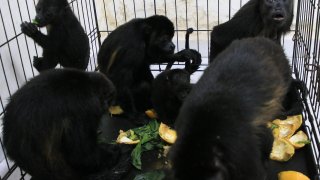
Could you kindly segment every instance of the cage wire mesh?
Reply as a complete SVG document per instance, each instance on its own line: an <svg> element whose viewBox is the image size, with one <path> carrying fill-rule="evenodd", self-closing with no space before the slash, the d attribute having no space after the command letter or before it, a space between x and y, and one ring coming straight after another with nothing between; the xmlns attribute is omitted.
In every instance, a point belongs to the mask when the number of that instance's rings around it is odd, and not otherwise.
<svg viewBox="0 0 320 180"><path fill-rule="evenodd" d="M293 61L293 69L294 75L305 82L308 90L307 97L303 97L305 105L305 109L304 116L306 128L308 135L311 139L312 143L311 143L314 160L318 175L320 172L320 153L319 155L320 147L320 121L319 116L320 104L320 88L319 84L320 80L320 68L319 64L320 56L320 40L319 42L320 34L320 1L310 1L302 0L298 2L296 25L295 34L293 39L294 41L294 49L292 63Z"/></svg>
<svg viewBox="0 0 320 180"><path fill-rule="evenodd" d="M184 50L185 40L185 33L188 28L192 27L194 30L190 37L190 48L198 50L202 54L203 62L200 68L192 77L194 83L201 75L203 70L208 66L209 49L210 41L210 34L212 27L228 20L249 0L152 0L68 0L72 9L84 28L89 38L91 51L89 64L87 70L92 72L97 65L97 54L102 41L116 28L120 25L134 18L143 18L156 14L165 15L175 24L175 35L173 40L176 45L176 51ZM286 53L290 60L292 60L294 76L306 82L308 89L308 93L306 98L304 98L305 110L304 115L306 128L311 141L312 153L317 173L320 173L320 169L319 165L320 159L319 151L320 147L319 133L320 123L319 117L320 89L319 83L320 79L320 67L319 63L320 53L320 44L319 40L320 34L320 0L295 0L295 12L296 20L292 26L292 31L282 39L282 44L285 48ZM33 56L41 55L42 49L31 39L22 34L20 28L21 22L26 21L30 22L35 16L35 0L0 0L0 114L0 119L2 119L4 109L8 98L30 78L39 74L32 66L32 60ZM0 140L0 179L31 179L25 173L7 158L4 151L1 137ZM165 64L151 66L155 76L165 68ZM185 65L177 63L173 67L181 68ZM43 27L42 32L47 32Z"/></svg>

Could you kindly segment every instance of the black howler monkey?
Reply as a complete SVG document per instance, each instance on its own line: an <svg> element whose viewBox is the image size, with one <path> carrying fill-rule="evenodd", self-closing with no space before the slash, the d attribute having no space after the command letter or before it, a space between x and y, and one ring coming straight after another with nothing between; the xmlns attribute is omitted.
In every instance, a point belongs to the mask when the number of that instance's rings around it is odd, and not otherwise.
<svg viewBox="0 0 320 180"><path fill-rule="evenodd" d="M34 57L33 66L40 72L54 68L59 64L64 67L75 68L85 70L88 64L90 55L89 39L84 30L69 6L67 0L39 0L36 6L36 16L33 23L25 22L21 23L21 29L23 33L30 37L43 48L43 57ZM47 26L47 35L45 35L38 30L37 27L44 27Z"/></svg>
<svg viewBox="0 0 320 180"><path fill-rule="evenodd" d="M190 78L191 74L195 72L199 67L202 62L200 53L198 57L192 64L190 61L186 61L184 69L174 69L170 70L171 66L172 66L173 62L168 64L165 71L161 72L154 80L152 84L152 90L151 99L153 107L157 114L160 121L164 123L173 127L181 106L184 100L191 90L192 86L190 82ZM188 28L186 35L186 42L185 49L189 49L189 35L193 32L193 28Z"/></svg>
<svg viewBox="0 0 320 180"><path fill-rule="evenodd" d="M11 97L9 102L5 109L3 120L3 141L5 149L10 159L16 162L16 164L32 176L33 180L77 180L100 179L97 177L103 177L106 179L120 179L131 166L129 149L125 146L106 144L98 144L97 133L101 118L106 112L106 110L115 97L116 92L112 83L103 74L97 73L88 73L78 70L57 69L47 71L32 79L23 86Z"/></svg>
<svg viewBox="0 0 320 180"><path fill-rule="evenodd" d="M151 94L152 82L154 78L152 74L149 65L156 63L161 63L177 61L184 62L191 59L194 60L200 55L196 50L183 50L175 54L174 53L175 46L172 41L174 34L174 25L167 17L159 15L155 15L147 18L136 18L120 26L111 33L104 41L100 49L98 56L98 62L99 70L108 76L115 85L118 93L117 100L117 104L121 106L127 116L137 122L144 122L142 113L147 109L152 107L150 98Z"/></svg>
<svg viewBox="0 0 320 180"><path fill-rule="evenodd" d="M293 0L250 0L228 21L224 23L214 27L211 33L210 61L211 63L218 54L224 50L233 40L240 39L250 37L261 36L269 38L279 43L280 45L280 39L282 35L289 31L293 18Z"/></svg>
<svg viewBox="0 0 320 180"><path fill-rule="evenodd" d="M272 119L281 109L281 103L291 82L291 70L286 57L281 46L266 38L250 38L235 41L217 57L213 63L206 69L203 75L198 82L193 87L190 93L185 100L180 110L175 127L177 131L177 140L172 148L170 157L172 161L174 174L177 179L186 180L192 179L205 180L209 179L220 180L251 180L264 179L265 175L265 163L272 146L272 135L266 126L267 121Z"/></svg>

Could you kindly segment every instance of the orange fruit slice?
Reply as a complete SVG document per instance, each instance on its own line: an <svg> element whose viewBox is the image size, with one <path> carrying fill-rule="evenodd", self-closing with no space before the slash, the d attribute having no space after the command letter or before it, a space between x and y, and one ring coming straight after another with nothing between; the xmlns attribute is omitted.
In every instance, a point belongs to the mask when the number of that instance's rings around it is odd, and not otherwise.
<svg viewBox="0 0 320 180"><path fill-rule="evenodd" d="M286 140L284 139L278 138L274 140L271 154L270 155L270 159L283 162L286 161L288 161L294 155L295 151L294 147Z"/></svg>
<svg viewBox="0 0 320 180"><path fill-rule="evenodd" d="M281 171L283 172L278 173L278 180L311 180L308 177L301 173L296 171Z"/></svg>
<svg viewBox="0 0 320 180"><path fill-rule="evenodd" d="M301 130L296 133L296 134L289 138L289 141L296 149L304 147L305 145L310 143L310 142L307 135L302 131Z"/></svg>
<svg viewBox="0 0 320 180"><path fill-rule="evenodd" d="M171 129L170 127L165 124L161 123L159 129L159 134L162 139L168 143L172 144L176 141L177 135L176 131Z"/></svg>
<svg viewBox="0 0 320 180"><path fill-rule="evenodd" d="M150 109L150 110L145 111L145 113L148 117L152 119L156 119L157 117L157 115L154 109Z"/></svg>
<svg viewBox="0 0 320 180"><path fill-rule="evenodd" d="M118 115L123 113L124 112L122 108L119 106L110 106L109 109L109 113L113 115Z"/></svg>

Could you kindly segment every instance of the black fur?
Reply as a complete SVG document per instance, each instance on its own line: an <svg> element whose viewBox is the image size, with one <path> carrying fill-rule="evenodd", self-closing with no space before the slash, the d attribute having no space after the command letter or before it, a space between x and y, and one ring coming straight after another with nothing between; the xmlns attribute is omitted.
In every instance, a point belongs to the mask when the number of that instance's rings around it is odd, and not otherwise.
<svg viewBox="0 0 320 180"><path fill-rule="evenodd" d="M6 107L3 119L3 138L4 146L9 157L17 163L17 165L23 169L35 179L44 180L77 180L98 179L94 177L104 176L108 179L118 179L124 174L118 173L125 168L130 168L130 153L121 156L121 151L126 149L117 145L101 144L97 144L97 129L101 118L106 112L111 102L115 96L115 89L113 85L104 75L97 73L86 73L81 71L75 70L60 69L47 71L29 81L12 96L9 103ZM121 160L120 164L116 163Z"/></svg>
<svg viewBox="0 0 320 180"><path fill-rule="evenodd" d="M151 83L154 78L152 74L149 65L155 63L160 63L176 61L186 61L192 59L196 59L199 53L193 50L184 50L174 54L175 45L171 42L174 34L174 25L166 16L155 15L144 19L136 18L120 26L111 33L104 41L98 55L98 65L100 71L108 76L115 85L118 93L117 102L122 108L127 116L135 120L139 119L142 112L151 107L151 102L150 98L151 94Z"/></svg>
<svg viewBox="0 0 320 180"><path fill-rule="evenodd" d="M152 90L151 99L153 107L157 113L159 120L164 123L173 127L181 106L184 100L189 93L192 87L190 83L190 75L196 71L199 68L202 61L201 54L198 54L198 58L192 62L188 61L185 62L185 69L176 69L170 70L174 62L168 63L165 71L161 72L154 80L152 86ZM193 28L188 28L186 35L186 40L185 49L189 49L189 35L193 32Z"/></svg>
<svg viewBox="0 0 320 180"><path fill-rule="evenodd" d="M304 82L299 80L293 79L290 85L289 89L285 98L282 104L283 106L283 110L277 118L284 119L286 119L288 115L289 116L297 115L302 114L303 108L304 108L303 105L302 97L306 97L306 93L307 89L305 84ZM302 98L300 95L301 92ZM299 92L298 90L300 90L300 94Z"/></svg>
<svg viewBox="0 0 320 180"><path fill-rule="evenodd" d="M221 52L234 40L239 39L250 37L261 36L269 38L274 40L280 44L280 39L283 34L289 31L293 18L293 0L278 0L274 1L270 0L250 0L235 14L231 20L220 25L214 27L211 34L211 38L210 63ZM284 19L279 19L281 17Z"/></svg>
<svg viewBox="0 0 320 180"><path fill-rule="evenodd" d="M169 70L164 71L157 76L153 82L153 87L151 99L152 101L153 107L157 113L159 120L164 123L171 126L173 125L178 115L181 106L184 100L189 93L192 87L190 83L190 74L184 69L175 69Z"/></svg>
<svg viewBox="0 0 320 180"><path fill-rule="evenodd" d="M75 68L85 70L87 67L89 60L90 53L89 40L84 30L69 6L67 0L39 0L36 6L36 19L35 17L36 24L27 22L23 22L21 25L22 32L33 39L38 44L43 48L43 57L34 57L33 65L39 72L56 67L58 63L64 67ZM47 35L45 35L38 30L36 26L41 27L47 26Z"/></svg>
<svg viewBox="0 0 320 180"><path fill-rule="evenodd" d="M177 142L172 146L171 156L174 173L177 179L181 179L185 180L192 179L202 180L206 179L217 180L230 180L234 179L241 180L263 180L265 175L265 168L264 164L272 145L272 136L265 126L267 121L272 119L281 109L281 103L291 81L291 70L281 46L265 38L252 38L250 39L238 40L232 43L226 50L222 52L212 64L207 68L197 84L193 86L192 90L185 100L181 108L177 119L176 128L178 135Z"/></svg>

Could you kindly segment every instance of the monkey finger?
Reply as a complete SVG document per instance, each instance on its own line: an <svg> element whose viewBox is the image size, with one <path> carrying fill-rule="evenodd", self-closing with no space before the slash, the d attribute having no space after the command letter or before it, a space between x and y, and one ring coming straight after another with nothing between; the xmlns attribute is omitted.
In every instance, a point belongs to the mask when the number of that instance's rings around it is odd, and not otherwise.
<svg viewBox="0 0 320 180"><path fill-rule="evenodd" d="M27 35L31 34L30 33L30 32L27 26L26 22L24 22L20 25L22 33L26 34Z"/></svg>
<svg viewBox="0 0 320 180"><path fill-rule="evenodd" d="M38 30L32 23L25 22L21 24L21 29L22 33L26 34L27 36L31 36L35 34Z"/></svg>
<svg viewBox="0 0 320 180"><path fill-rule="evenodd" d="M28 22L27 27L32 33L36 33L38 31L37 27L33 24L31 23L29 23Z"/></svg>
<svg viewBox="0 0 320 180"><path fill-rule="evenodd" d="M200 65L201 61L201 54L197 51L192 49L188 49L187 53L186 54L187 57L190 61L191 59L193 63L197 64L199 63Z"/></svg>
<svg viewBox="0 0 320 180"><path fill-rule="evenodd" d="M176 54L178 57L177 61L184 62L191 60L193 57L193 52L189 49L185 49L181 51L180 51Z"/></svg>

